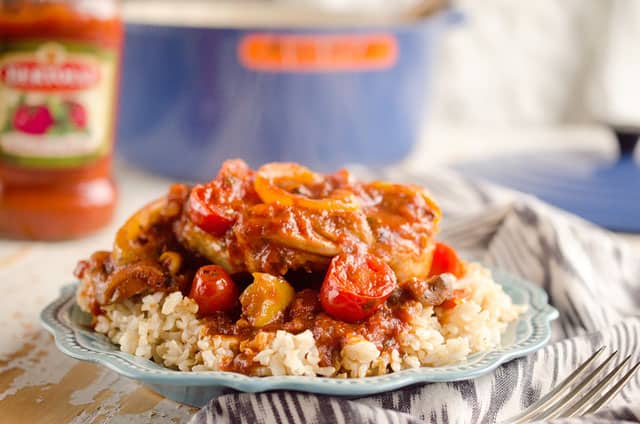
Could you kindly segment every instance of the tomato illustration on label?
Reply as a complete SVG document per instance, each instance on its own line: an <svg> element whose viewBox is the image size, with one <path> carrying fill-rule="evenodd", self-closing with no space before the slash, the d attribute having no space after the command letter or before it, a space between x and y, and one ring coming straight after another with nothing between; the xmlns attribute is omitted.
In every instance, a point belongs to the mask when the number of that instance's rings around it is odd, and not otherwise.
<svg viewBox="0 0 640 424"><path fill-rule="evenodd" d="M29 134L38 135L44 134L54 123L53 117L48 109L43 106L31 106L21 105L16 110L13 120L13 125L16 130Z"/></svg>
<svg viewBox="0 0 640 424"><path fill-rule="evenodd" d="M87 122L87 113L85 107L79 103L72 101L66 101L65 105L68 111L70 120L74 124L76 128L81 129L86 128Z"/></svg>
<svg viewBox="0 0 640 424"><path fill-rule="evenodd" d="M113 120L112 93L115 86L116 58L111 51L83 44L50 41L43 44L37 42L17 43L0 52L0 159L27 166L75 166L89 162L109 152L108 130Z"/></svg>
<svg viewBox="0 0 640 424"><path fill-rule="evenodd" d="M88 116L86 108L79 102L72 100L61 100L56 97L51 97L43 104L30 105L26 103L24 95L9 113L12 119L8 120L7 125L4 129L4 132L18 131L19 132L32 135L42 135L46 134L61 135L72 132L83 131L87 131Z"/></svg>

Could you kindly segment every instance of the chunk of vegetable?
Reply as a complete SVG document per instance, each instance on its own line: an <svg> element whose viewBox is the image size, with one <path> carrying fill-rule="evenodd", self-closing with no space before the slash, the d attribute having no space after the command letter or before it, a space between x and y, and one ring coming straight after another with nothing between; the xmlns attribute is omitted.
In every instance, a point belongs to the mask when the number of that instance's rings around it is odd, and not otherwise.
<svg viewBox="0 0 640 424"><path fill-rule="evenodd" d="M315 199L304 194L312 186L322 184L324 179L322 175L313 172L307 168L294 163L270 163L260 167L256 173L254 185L255 190L264 203L278 203L284 206L296 206L319 210L331 210L354 211L361 208L354 195L346 190L335 190L327 199Z"/></svg>
<svg viewBox="0 0 640 424"><path fill-rule="evenodd" d="M138 262L142 260L157 260L167 244L172 239L172 235L168 228L182 212L182 206L185 201L189 191L188 186L181 184L172 184L167 195L149 203L134 213L117 232L114 243L112 257L115 266L122 266Z"/></svg>
<svg viewBox="0 0 640 424"><path fill-rule="evenodd" d="M129 218L116 234L113 250L113 259L115 264L120 265L129 264L147 258L152 259L156 259L160 253L160 248L159 244L148 242L146 234L149 229L163 221L163 210L166 200L165 198L161 198L146 205Z"/></svg>
<svg viewBox="0 0 640 424"><path fill-rule="evenodd" d="M275 321L283 315L295 297L295 290L285 279L264 273L253 273L254 281L244 291L240 297L243 315L253 327L260 328Z"/></svg>
<svg viewBox="0 0 640 424"><path fill-rule="evenodd" d="M121 267L115 270L106 281L96 284L95 289L96 298L99 304L103 305L115 303L141 293L157 291L167 286L167 279L161 268L156 263L143 261L138 263Z"/></svg>
<svg viewBox="0 0 640 424"><path fill-rule="evenodd" d="M438 241L435 248L431 268L429 275L432 276L448 273L452 274L457 278L461 278L465 273L465 266L460 260L455 250L446 244Z"/></svg>
<svg viewBox="0 0 640 424"><path fill-rule="evenodd" d="M172 275L176 275L180 270L182 266L183 262L182 256L178 252L172 251L165 251L160 255L159 259L159 263Z"/></svg>
<svg viewBox="0 0 640 424"><path fill-rule="evenodd" d="M390 267L379 258L368 253L342 253L332 259L332 260L320 290L320 298L321 304L326 313L336 319L348 322L355 322L365 319L374 314L377 309L387 300L397 285L396 276Z"/></svg>
<svg viewBox="0 0 640 424"><path fill-rule="evenodd" d="M232 310L237 305L238 294L238 290L236 285L227 272L221 267L217 265L206 265L198 269L193 281L189 296L197 302L199 307L198 312L200 316L204 316L211 315L216 312L224 312Z"/></svg>
<svg viewBox="0 0 640 424"><path fill-rule="evenodd" d="M253 172L242 160L229 160L224 162L217 177L203 185L196 185L190 193L188 205L188 215L192 222L206 232L218 237L223 235L234 224L238 217L238 212L260 200L253 187Z"/></svg>
<svg viewBox="0 0 640 424"><path fill-rule="evenodd" d="M231 207L215 203L211 200L213 188L203 185L197 185L192 189L189 199L189 207L188 214L190 219L199 227L203 230L209 233L217 236L221 236L232 226L236 219L235 212Z"/></svg>
<svg viewBox="0 0 640 424"><path fill-rule="evenodd" d="M401 284L402 288L406 290L416 300L427 306L440 305L452 296L455 279L452 274L444 273L424 279L413 278Z"/></svg>

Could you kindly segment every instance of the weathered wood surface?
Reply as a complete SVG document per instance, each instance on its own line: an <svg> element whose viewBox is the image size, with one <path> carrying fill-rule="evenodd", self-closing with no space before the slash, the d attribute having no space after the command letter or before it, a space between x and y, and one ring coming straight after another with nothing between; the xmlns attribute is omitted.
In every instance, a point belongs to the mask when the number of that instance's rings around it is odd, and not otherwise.
<svg viewBox="0 0 640 424"><path fill-rule="evenodd" d="M110 227L89 238L57 243L38 243L0 240L0 423L114 423L135 422L174 423L187 421L195 409L166 399L135 382L95 364L77 361L62 354L56 347L52 337L39 324L39 312L58 295L60 287L73 281L72 271L78 259L86 257L94 250L109 248L117 225L138 206L163 192L168 181L125 170L119 175L128 182L121 185L122 195L116 218Z"/></svg>

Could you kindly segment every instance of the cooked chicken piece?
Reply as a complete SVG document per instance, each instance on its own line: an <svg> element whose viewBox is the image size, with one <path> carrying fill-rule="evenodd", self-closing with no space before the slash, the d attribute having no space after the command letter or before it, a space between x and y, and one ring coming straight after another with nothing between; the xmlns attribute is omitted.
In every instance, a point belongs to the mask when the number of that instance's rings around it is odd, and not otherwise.
<svg viewBox="0 0 640 424"><path fill-rule="evenodd" d="M114 302L137 294L168 288L186 290L191 281L185 275L193 274L201 262L218 264L230 273L259 272L282 275L291 270L325 271L333 257L343 252L363 250L381 258L393 269L399 281L427 278L430 268L440 211L421 187L378 182L358 183L346 170L330 175L317 174L299 165L288 163L267 164L254 173L243 161L226 161L214 181L190 189L183 185L173 185L167 196L149 204L134 214L117 233L112 253L100 252L78 267L78 275L84 282L80 292L92 301L84 302L87 308Z"/></svg>
<svg viewBox="0 0 640 424"><path fill-rule="evenodd" d="M291 269L325 270L332 257L355 244L369 245L373 239L366 217L361 211L320 211L282 205L276 203L257 205L251 208L238 221L233 230L236 242L234 247L242 256L248 272L271 272L282 275Z"/></svg>
<svg viewBox="0 0 640 424"><path fill-rule="evenodd" d="M188 205L183 216L174 227L176 237L188 248L222 266L229 272L268 272L280 275L294 269L325 270L331 258L341 252L358 246L367 248L387 262L402 280L415 276L426 277L429 271L434 247L433 238L440 212L421 187L377 182L369 184L358 183L345 170L329 176L321 176L295 164L271 164L259 169L256 175L234 162L233 167L225 165L213 184L212 189L229 191L234 196L209 193L208 197L222 203L211 214L218 215L224 210L222 219L230 222L228 230L221 234L214 234L203 230L192 221ZM239 202L238 193L247 193L248 203ZM256 194L267 200L263 204L256 201ZM234 181L223 188L222 181ZM255 179L256 191L249 188ZM228 176L231 169L234 178Z"/></svg>
<svg viewBox="0 0 640 424"><path fill-rule="evenodd" d="M228 237L216 237L204 231L197 226L185 215L184 215L173 224L173 231L177 239L186 249L196 253L214 263L223 267L228 273L236 273L244 270L242 263L232 263L229 248L231 242Z"/></svg>
<svg viewBox="0 0 640 424"><path fill-rule="evenodd" d="M430 270L433 251L435 245L434 238L437 228L440 212L436 204L429 198L421 187L406 185L375 182L364 186L365 199L369 203L365 208L365 212L373 233L375 241L371 247L371 252L385 260L395 272L399 281L407 280L413 277L426 278Z"/></svg>

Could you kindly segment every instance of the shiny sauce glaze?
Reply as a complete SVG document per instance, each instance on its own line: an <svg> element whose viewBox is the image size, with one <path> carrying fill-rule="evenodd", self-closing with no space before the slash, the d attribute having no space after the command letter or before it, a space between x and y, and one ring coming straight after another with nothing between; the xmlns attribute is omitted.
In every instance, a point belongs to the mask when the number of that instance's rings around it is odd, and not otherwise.
<svg viewBox="0 0 640 424"><path fill-rule="evenodd" d="M249 326L243 319L235 320L228 314L217 314L204 319L204 330L208 336L220 335L237 336L240 340L240 353L231 361L222 367L226 370L252 375L260 365L252 359L263 347L260 343L260 335L282 330L295 334L308 330L312 331L320 356L319 367L336 366L340 360L340 352L351 337L362 337L375 344L381 352L388 352L398 348L400 334L407 330L416 302L410 301L410 294L399 288L398 293L369 318L357 323L348 323L334 319L322 311L318 297L318 292L312 289L305 289L298 292L287 313L283 318L260 329Z"/></svg>
<svg viewBox="0 0 640 424"><path fill-rule="evenodd" d="M240 297L234 309L199 316L206 336L232 336L238 344L238 353L222 369L252 375L260 374L260 364L253 360L255 355L265 348L278 329L297 334L310 330L320 353L320 367L338 367L342 348L354 338L369 340L384 354L398 348L400 335L407 330L416 306L438 304L452 295L449 285L429 278L440 211L424 190L416 186L378 182L358 182L346 170L322 176L296 164L267 164L255 172L240 160L225 162L216 178L205 184L189 187L179 184L172 186L166 197L150 203L134 214L117 232L112 252L102 251L79 263L76 274L82 281L78 298L82 308L98 316L104 306L159 291L168 292L179 290L186 296L190 294L194 275L203 266L217 265L233 279ZM259 326L242 300L249 286L255 284L257 272L283 281L288 290L286 304ZM343 296L363 302L366 318L357 315L343 318L327 306L326 288L329 280ZM337 259L358 255L370 274L357 278L335 264L350 264ZM283 296L256 290L262 297L244 302L260 306L262 301L282 301ZM364 284L373 281L392 281L391 289L382 294ZM376 309L365 306L374 298L379 298ZM368 278L389 273L393 278Z"/></svg>

